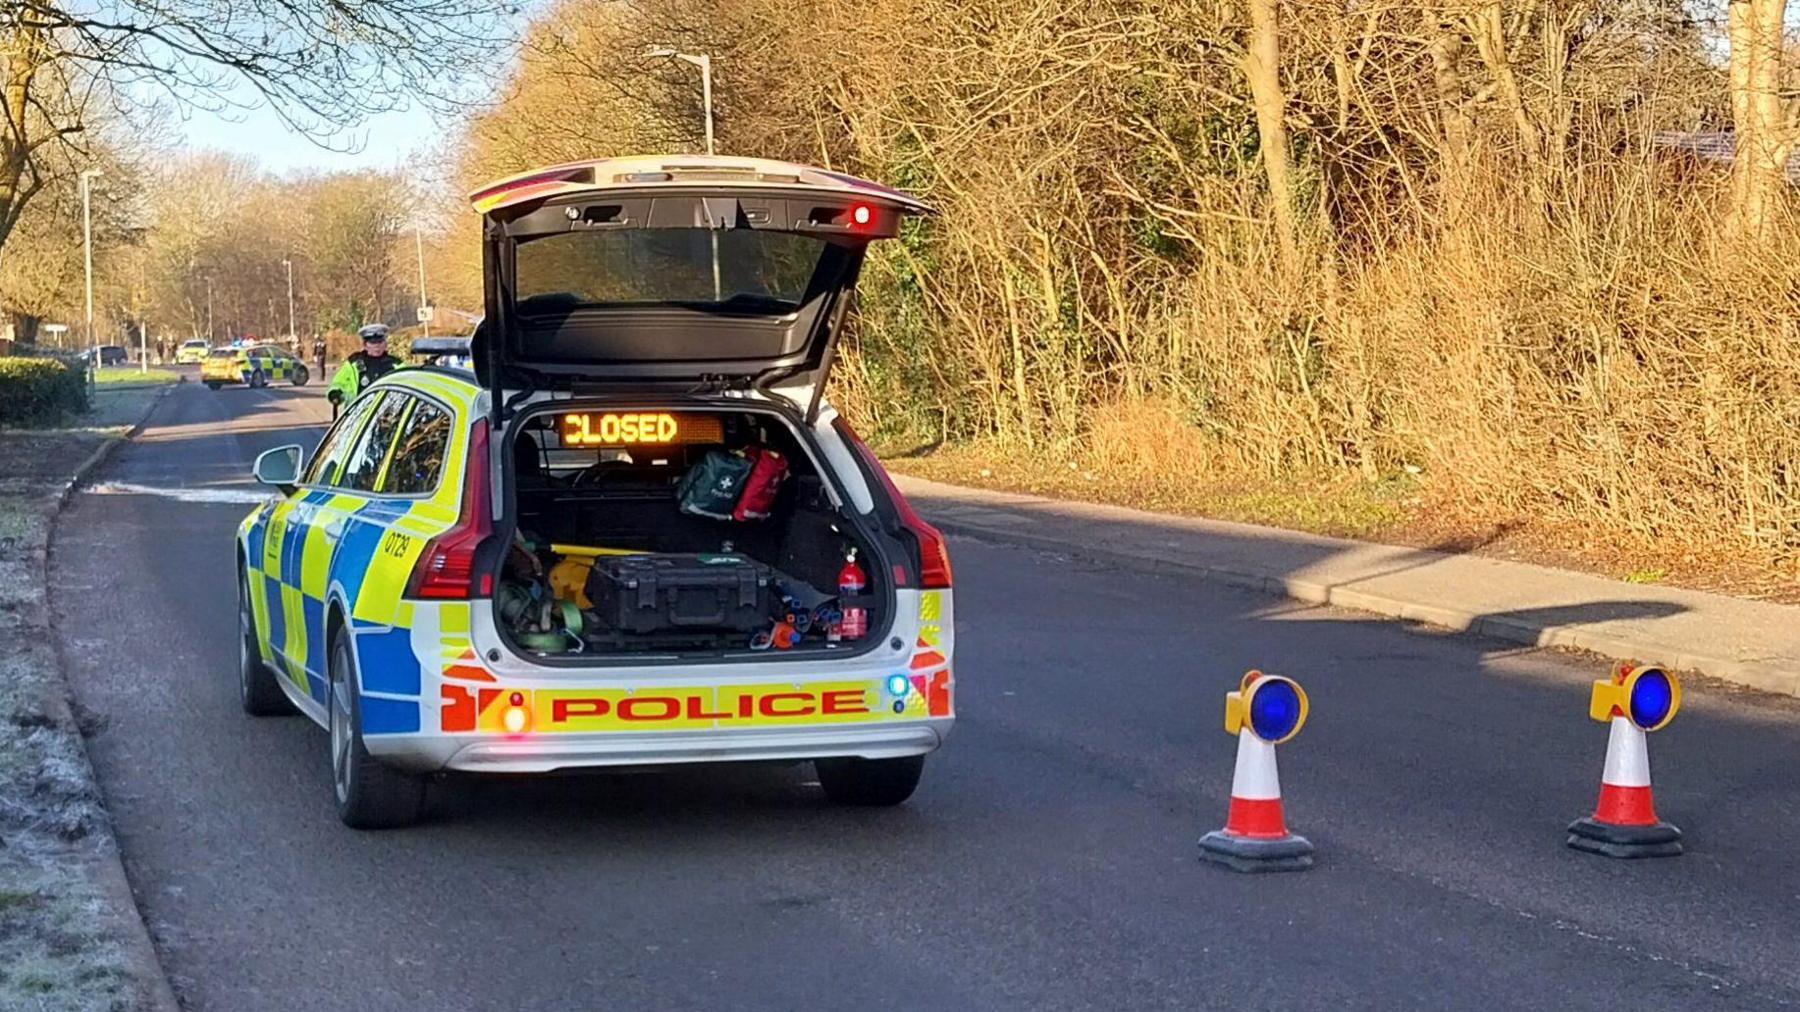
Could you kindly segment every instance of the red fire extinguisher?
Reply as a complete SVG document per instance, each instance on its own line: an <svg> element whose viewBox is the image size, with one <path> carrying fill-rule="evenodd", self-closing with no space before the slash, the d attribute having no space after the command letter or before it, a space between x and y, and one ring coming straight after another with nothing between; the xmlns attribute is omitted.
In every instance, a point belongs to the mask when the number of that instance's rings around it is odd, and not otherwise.
<svg viewBox="0 0 1800 1012"><path fill-rule="evenodd" d="M845 640L859 639L868 633L868 616L865 608L848 606L845 599L861 594L867 586L867 576L856 560L856 549L851 549L838 575L838 585L842 617L837 626L838 637Z"/></svg>

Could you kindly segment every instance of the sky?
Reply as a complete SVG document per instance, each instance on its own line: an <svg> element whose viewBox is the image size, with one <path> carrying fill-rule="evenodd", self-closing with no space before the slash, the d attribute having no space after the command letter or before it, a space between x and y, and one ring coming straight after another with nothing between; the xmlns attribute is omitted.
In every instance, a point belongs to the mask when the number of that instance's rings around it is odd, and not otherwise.
<svg viewBox="0 0 1800 1012"><path fill-rule="evenodd" d="M418 152L432 146L449 128L448 124L439 125L427 111L417 109L384 114L330 142L334 151L290 130L279 117L265 106L250 110L235 109L225 115L192 109L182 125L186 147L214 149L254 157L265 169L284 175L299 172L399 168Z"/></svg>

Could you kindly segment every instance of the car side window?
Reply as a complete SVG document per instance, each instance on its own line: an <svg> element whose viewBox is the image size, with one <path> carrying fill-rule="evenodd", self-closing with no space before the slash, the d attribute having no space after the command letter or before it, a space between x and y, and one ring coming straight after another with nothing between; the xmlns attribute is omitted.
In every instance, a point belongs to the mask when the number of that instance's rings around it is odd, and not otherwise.
<svg viewBox="0 0 1800 1012"><path fill-rule="evenodd" d="M336 483L353 440L364 420L372 409L377 398L361 398L352 404L325 436L316 452L302 484L328 486Z"/></svg>
<svg viewBox="0 0 1800 1012"><path fill-rule="evenodd" d="M418 400L400 435L380 491L389 494L403 495L431 493L438 484L451 432L451 414L443 409L426 401Z"/></svg>
<svg viewBox="0 0 1800 1012"><path fill-rule="evenodd" d="M388 453L401 426L405 410L412 398L397 391L388 393L380 404L359 442L347 460L344 476L339 485L347 489L361 491L373 491Z"/></svg>

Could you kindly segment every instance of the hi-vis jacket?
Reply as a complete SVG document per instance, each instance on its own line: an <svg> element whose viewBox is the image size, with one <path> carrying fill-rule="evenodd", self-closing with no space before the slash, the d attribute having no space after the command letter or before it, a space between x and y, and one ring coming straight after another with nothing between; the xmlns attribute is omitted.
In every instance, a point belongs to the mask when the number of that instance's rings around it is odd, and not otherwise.
<svg viewBox="0 0 1800 1012"><path fill-rule="evenodd" d="M347 403L352 400L364 389L399 366L398 362L391 354L373 358L360 350L347 358L333 376L328 388L328 396L340 403Z"/></svg>

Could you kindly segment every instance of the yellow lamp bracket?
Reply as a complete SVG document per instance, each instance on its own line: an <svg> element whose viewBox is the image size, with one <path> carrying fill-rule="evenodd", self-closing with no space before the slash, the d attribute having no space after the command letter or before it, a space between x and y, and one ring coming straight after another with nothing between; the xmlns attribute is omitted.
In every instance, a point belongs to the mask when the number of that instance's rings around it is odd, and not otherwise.
<svg viewBox="0 0 1800 1012"><path fill-rule="evenodd" d="M1667 725L1680 707L1680 685L1676 677L1657 666L1621 661L1614 664L1610 678L1593 682L1590 700L1589 717L1598 722L1609 722L1616 716L1633 717L1631 706L1634 690L1641 679L1655 675L1666 681L1668 689L1667 707L1656 722L1643 730L1655 730Z"/></svg>
<svg viewBox="0 0 1800 1012"><path fill-rule="evenodd" d="M1309 711L1309 702L1305 690L1293 679L1280 675L1271 675L1252 669L1243 676L1238 689L1226 694L1224 726L1227 733L1235 736L1247 728L1257 737L1275 745L1292 739L1304 724ZM1280 708L1274 711L1275 726L1267 725L1271 715L1266 711L1261 715L1265 725L1258 726L1252 715L1252 702L1259 693L1277 684L1288 686L1292 691L1292 706L1284 716Z"/></svg>

